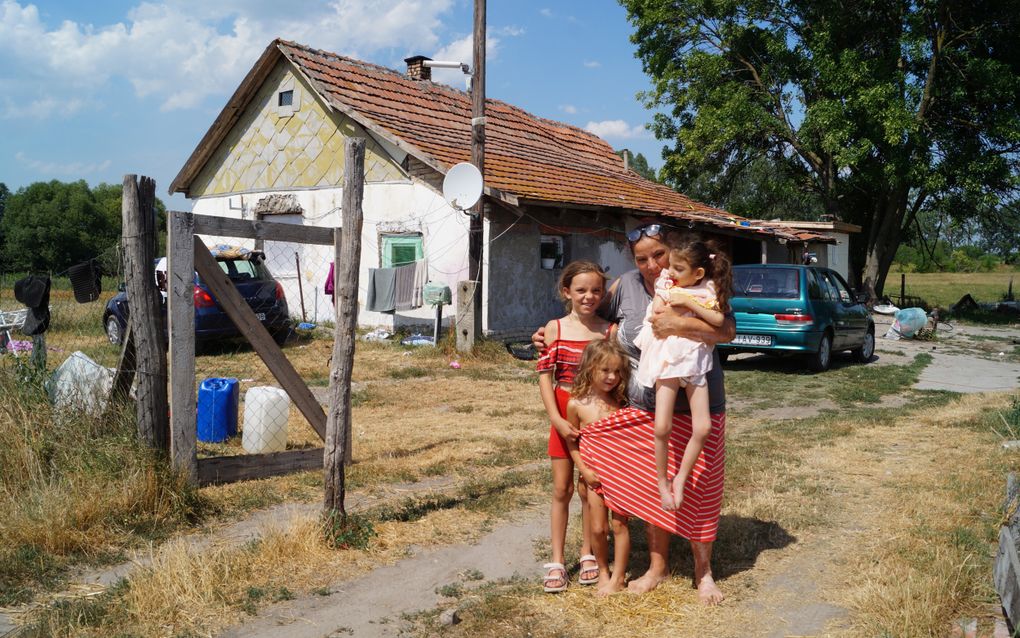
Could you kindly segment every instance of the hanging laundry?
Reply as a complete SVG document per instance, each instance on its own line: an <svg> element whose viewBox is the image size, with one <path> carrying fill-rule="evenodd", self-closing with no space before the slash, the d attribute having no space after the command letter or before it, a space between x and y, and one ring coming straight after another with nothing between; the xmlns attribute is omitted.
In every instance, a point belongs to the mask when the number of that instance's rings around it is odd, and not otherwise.
<svg viewBox="0 0 1020 638"><path fill-rule="evenodd" d="M48 275L30 275L17 281L14 286L14 294L16 299L28 307L27 317L21 330L23 334L30 336L43 334L48 328L50 321L49 301L51 282Z"/></svg>
<svg viewBox="0 0 1020 638"><path fill-rule="evenodd" d="M78 303L88 303L98 299L101 292L101 276L95 260L85 262L71 266L68 270L68 275L70 279L75 299Z"/></svg>
<svg viewBox="0 0 1020 638"><path fill-rule="evenodd" d="M396 308L396 268L382 268L380 269L369 269L369 276L367 300L367 310L379 312L394 312Z"/></svg>

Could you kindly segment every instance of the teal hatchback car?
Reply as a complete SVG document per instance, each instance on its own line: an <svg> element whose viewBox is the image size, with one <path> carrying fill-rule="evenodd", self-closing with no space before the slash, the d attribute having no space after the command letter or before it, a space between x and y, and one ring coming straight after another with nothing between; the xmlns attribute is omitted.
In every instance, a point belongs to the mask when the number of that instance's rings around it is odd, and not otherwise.
<svg viewBox="0 0 1020 638"><path fill-rule="evenodd" d="M733 269L734 292L731 303L736 323L736 336L730 343L718 344L717 348L722 359L735 352L757 352L773 354L797 354L803 356L811 370L822 371L829 369L833 352L850 351L856 361L867 363L873 357L875 342L875 327L868 310L839 274L827 268L787 264L736 265Z"/></svg>

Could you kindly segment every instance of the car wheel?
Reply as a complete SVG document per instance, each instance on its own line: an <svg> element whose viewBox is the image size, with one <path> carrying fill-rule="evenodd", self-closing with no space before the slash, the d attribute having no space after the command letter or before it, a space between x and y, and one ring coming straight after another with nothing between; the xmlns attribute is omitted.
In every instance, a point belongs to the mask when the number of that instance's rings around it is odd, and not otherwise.
<svg viewBox="0 0 1020 638"><path fill-rule="evenodd" d="M107 337L111 344L116 345L121 345L123 336L121 327L117 318L113 315L108 315L105 321L105 329Z"/></svg>
<svg viewBox="0 0 1020 638"><path fill-rule="evenodd" d="M872 358L874 353L875 343L874 329L870 327L860 348L852 350L852 356L857 362L864 363L868 363Z"/></svg>
<svg viewBox="0 0 1020 638"><path fill-rule="evenodd" d="M832 337L826 332L823 336L819 344L818 350L814 353L809 355L808 362L810 369L816 372L822 372L827 370L831 364L832 348Z"/></svg>

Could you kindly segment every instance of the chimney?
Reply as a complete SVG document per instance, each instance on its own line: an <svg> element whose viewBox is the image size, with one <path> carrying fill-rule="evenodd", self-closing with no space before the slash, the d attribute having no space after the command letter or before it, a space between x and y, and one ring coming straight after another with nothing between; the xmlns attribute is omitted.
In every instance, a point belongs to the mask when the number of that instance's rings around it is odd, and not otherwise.
<svg viewBox="0 0 1020 638"><path fill-rule="evenodd" d="M630 153L628 149L623 149L622 152L623 165L625 170L629 170L630 162Z"/></svg>
<svg viewBox="0 0 1020 638"><path fill-rule="evenodd" d="M409 57L404 60L407 65L406 75L409 79L416 80L424 80L431 81L431 68L425 66L424 62L432 59L425 56L419 55Z"/></svg>

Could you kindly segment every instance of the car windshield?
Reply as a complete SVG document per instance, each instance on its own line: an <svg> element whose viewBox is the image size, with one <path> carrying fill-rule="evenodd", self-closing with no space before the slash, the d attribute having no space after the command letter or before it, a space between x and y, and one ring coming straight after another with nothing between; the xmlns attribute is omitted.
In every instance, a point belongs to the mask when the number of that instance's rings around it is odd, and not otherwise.
<svg viewBox="0 0 1020 638"><path fill-rule="evenodd" d="M800 270L795 268L779 268L745 267L734 268L734 297L794 299L800 297Z"/></svg>

